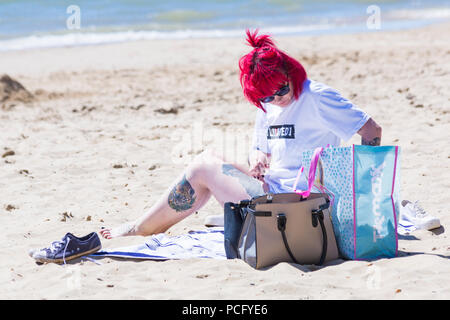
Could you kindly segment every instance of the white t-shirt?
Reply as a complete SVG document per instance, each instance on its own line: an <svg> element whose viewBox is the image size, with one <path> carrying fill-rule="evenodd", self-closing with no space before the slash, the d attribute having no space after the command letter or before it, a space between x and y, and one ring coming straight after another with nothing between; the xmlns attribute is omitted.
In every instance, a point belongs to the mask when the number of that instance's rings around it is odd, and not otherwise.
<svg viewBox="0 0 450 320"><path fill-rule="evenodd" d="M339 146L341 140L348 141L366 122L371 117L342 96L335 90L321 83L309 79L304 82L303 89L298 99L293 101L288 107L281 107L268 103L264 105L265 113L259 108L257 112L254 131L253 148L271 154L270 168L265 175L265 180L269 187L270 192L274 193L291 192L301 164L302 151L328 146L326 145ZM304 173L296 189L303 190L307 188L307 182Z"/></svg>

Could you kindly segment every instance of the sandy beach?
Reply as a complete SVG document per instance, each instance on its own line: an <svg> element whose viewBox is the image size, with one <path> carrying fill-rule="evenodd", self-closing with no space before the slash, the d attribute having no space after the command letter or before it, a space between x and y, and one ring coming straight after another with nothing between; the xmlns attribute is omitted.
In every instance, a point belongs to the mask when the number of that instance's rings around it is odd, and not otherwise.
<svg viewBox="0 0 450 320"><path fill-rule="evenodd" d="M399 239L399 258L370 261L335 261L323 267L305 266L283 263L263 271L255 270L241 260L192 259L163 261L138 261L103 258L100 265L85 260L63 266L54 264L37 265L28 255L28 249L43 247L71 232L78 236L136 219L152 205L182 171L189 159L209 147L232 152L237 161L245 161L256 109L243 98L238 75L238 59L251 49L244 44L244 33L240 38L137 41L124 43L21 51L0 52L0 76L7 75L24 86L11 92L0 89L0 257L0 299L450 299L450 240L448 235L450 192L450 22L411 30L315 36L276 37L278 46L303 63L310 78L334 87L373 117L383 128L382 145L399 145L401 149L401 199L419 200L427 212L441 220L442 227L431 231L420 230ZM172 236L204 228L203 221L207 215L223 213L218 203L213 198L202 209L168 230ZM103 249L143 243L142 236L102 240ZM360 138L355 136L345 144L360 144Z"/></svg>

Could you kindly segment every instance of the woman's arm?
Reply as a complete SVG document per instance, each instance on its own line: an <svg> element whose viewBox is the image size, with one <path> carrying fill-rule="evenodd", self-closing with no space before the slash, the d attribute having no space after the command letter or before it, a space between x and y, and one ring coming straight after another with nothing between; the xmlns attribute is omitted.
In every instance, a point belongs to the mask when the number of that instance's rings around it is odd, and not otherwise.
<svg viewBox="0 0 450 320"><path fill-rule="evenodd" d="M371 117L363 126L358 132L361 136L361 145L379 146L381 142L382 130L381 126L379 126Z"/></svg>

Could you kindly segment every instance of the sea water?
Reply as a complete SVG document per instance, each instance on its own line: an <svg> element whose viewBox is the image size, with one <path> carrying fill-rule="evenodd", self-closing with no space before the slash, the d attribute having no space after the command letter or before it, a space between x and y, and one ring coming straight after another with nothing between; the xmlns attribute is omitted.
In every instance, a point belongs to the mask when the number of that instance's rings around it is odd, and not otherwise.
<svg viewBox="0 0 450 320"><path fill-rule="evenodd" d="M47 47L83 45L149 39L207 38L216 37L243 37L246 28L257 29L275 35L286 35L358 32L371 32L416 27L450 19L450 0L445 1L431 0L424 1L414 0L345 0L341 1L315 0L175 0L49 0L42 1L22 0L0 0L0 51Z"/></svg>

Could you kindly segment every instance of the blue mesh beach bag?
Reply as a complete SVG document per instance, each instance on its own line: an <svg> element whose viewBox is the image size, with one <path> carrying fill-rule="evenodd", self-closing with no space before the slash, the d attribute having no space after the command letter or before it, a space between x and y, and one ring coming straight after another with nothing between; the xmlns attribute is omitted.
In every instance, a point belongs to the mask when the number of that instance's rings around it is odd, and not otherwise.
<svg viewBox="0 0 450 320"><path fill-rule="evenodd" d="M316 189L329 195L332 206L332 222L340 253L343 258L358 260L367 260L385 257L393 257L397 255L398 244L397 231L400 203L400 150L398 146L372 146L354 145L349 147L334 147L320 148L304 152L302 156L302 162L309 184L309 190ZM294 191L300 194L306 192L296 190L297 181L293 187Z"/></svg>

